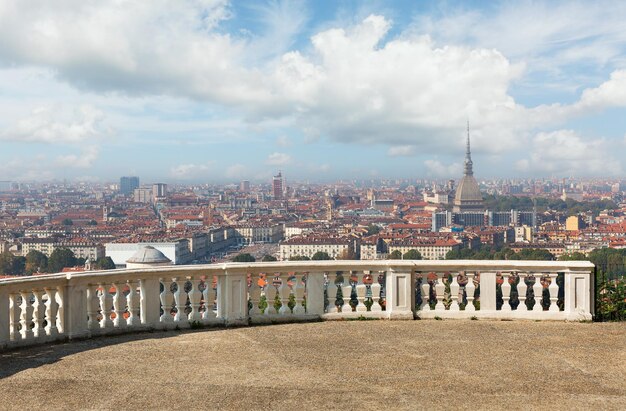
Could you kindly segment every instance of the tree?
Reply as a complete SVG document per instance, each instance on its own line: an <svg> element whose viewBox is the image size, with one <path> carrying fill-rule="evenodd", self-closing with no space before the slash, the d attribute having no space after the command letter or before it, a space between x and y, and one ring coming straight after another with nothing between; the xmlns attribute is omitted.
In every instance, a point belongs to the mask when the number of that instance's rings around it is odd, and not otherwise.
<svg viewBox="0 0 626 411"><path fill-rule="evenodd" d="M352 248L348 248L344 250L343 250L337 258L339 260L356 260L358 259L356 254Z"/></svg>
<svg viewBox="0 0 626 411"><path fill-rule="evenodd" d="M98 224L96 220L89 220L91 221L87 222L87 225L92 226L97 226L97 224Z"/></svg>
<svg viewBox="0 0 626 411"><path fill-rule="evenodd" d="M584 261L588 260L588 257L583 254L579 252L575 252L573 253L565 254L561 255L558 259L560 261Z"/></svg>
<svg viewBox="0 0 626 411"><path fill-rule="evenodd" d="M76 264L76 258L73 252L66 248L56 248L52 253L48 260L48 272L53 273L61 272L63 268L68 267L74 267Z"/></svg>
<svg viewBox="0 0 626 411"><path fill-rule="evenodd" d="M311 259L307 256L303 256L297 255L289 258L289 261L307 261Z"/></svg>
<svg viewBox="0 0 626 411"><path fill-rule="evenodd" d="M418 251L414 249L412 249L408 251L401 257L405 260L421 260L422 258L421 253Z"/></svg>
<svg viewBox="0 0 626 411"><path fill-rule="evenodd" d="M11 275L23 275L25 270L25 257L18 257L14 256L11 252L5 250L0 256L0 274Z"/></svg>
<svg viewBox="0 0 626 411"><path fill-rule="evenodd" d="M114 262L111 258L111 257L106 256L108 257L102 257L96 260L94 264L94 268L97 270L104 270L115 269L116 267Z"/></svg>
<svg viewBox="0 0 626 411"><path fill-rule="evenodd" d="M370 223L367 227L367 236L377 234L381 231L380 227L374 224Z"/></svg>
<svg viewBox="0 0 626 411"><path fill-rule="evenodd" d="M25 272L30 275L37 272L45 272L47 268L48 261L48 257L44 254L40 252L35 250L31 250L26 256L25 265Z"/></svg>
<svg viewBox="0 0 626 411"><path fill-rule="evenodd" d="M398 260L402 259L402 255L401 251L397 250L394 250L393 252L389 254L389 259Z"/></svg>
<svg viewBox="0 0 626 411"><path fill-rule="evenodd" d="M243 253L239 254L232 259L233 262L255 262L256 260L251 254L247 253Z"/></svg>
<svg viewBox="0 0 626 411"><path fill-rule="evenodd" d="M317 251L311 258L311 260L331 260L331 258L327 252Z"/></svg>
<svg viewBox="0 0 626 411"><path fill-rule="evenodd" d="M63 220L62 219L62 224L66 226L70 226L73 225L73 221L71 219L67 218Z"/></svg>
<svg viewBox="0 0 626 411"><path fill-rule="evenodd" d="M262 258L261 262L268 262L277 261L277 258L271 255L267 254L265 254Z"/></svg>

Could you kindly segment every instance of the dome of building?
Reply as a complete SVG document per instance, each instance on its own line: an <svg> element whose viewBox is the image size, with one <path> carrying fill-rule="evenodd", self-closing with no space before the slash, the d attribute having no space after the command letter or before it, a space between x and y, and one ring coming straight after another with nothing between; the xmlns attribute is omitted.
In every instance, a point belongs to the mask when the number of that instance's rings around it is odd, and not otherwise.
<svg viewBox="0 0 626 411"><path fill-rule="evenodd" d="M471 157L469 131L469 122L468 125L468 129L464 176L461 180L456 191L453 210L454 212L477 211L483 211L484 207L482 195L477 182L473 175L473 164Z"/></svg>
<svg viewBox="0 0 626 411"><path fill-rule="evenodd" d="M134 255L126 261L127 265L127 268L140 268L145 267L156 266L171 265L172 261L163 254L162 252L151 246L143 246L139 249L138 249Z"/></svg>

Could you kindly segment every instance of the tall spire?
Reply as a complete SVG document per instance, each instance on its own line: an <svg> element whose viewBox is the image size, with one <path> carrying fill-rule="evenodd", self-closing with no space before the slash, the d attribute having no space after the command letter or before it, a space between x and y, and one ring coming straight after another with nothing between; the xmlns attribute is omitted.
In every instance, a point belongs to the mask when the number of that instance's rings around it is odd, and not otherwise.
<svg viewBox="0 0 626 411"><path fill-rule="evenodd" d="M465 167L464 174L467 176L472 176L473 174L473 163L471 159L470 143L469 124L469 119L467 122L467 131L466 152L465 161L464 163Z"/></svg>

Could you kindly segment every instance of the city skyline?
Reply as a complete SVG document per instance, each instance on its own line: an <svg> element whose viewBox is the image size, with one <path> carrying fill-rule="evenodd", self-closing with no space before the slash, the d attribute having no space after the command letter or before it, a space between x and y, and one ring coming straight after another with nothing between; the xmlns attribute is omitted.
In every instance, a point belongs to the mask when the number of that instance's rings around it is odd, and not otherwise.
<svg viewBox="0 0 626 411"><path fill-rule="evenodd" d="M626 30L622 22L626 7L622 2L492 2L294 2L271 1L252 4L219 0L147 3L68 1L60 5L6 1L0 8L0 54L0 170L2 180L23 181L59 180L105 182L138 175L142 181L175 183L269 181L280 169L289 181L321 181L392 178L461 179L466 125L469 119L476 178L524 178L545 177L623 177L626 148Z"/></svg>

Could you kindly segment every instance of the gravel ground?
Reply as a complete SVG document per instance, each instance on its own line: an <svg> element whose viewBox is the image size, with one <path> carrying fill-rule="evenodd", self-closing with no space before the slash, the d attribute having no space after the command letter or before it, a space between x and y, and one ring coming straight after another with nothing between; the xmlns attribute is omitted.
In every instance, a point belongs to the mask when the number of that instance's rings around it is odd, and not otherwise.
<svg viewBox="0 0 626 411"><path fill-rule="evenodd" d="M24 349L0 354L0 409L253 409L476 409L626 409L626 323L581 324L545 322L433 321L366 321L293 324L246 328L155 333L113 337Z"/></svg>

